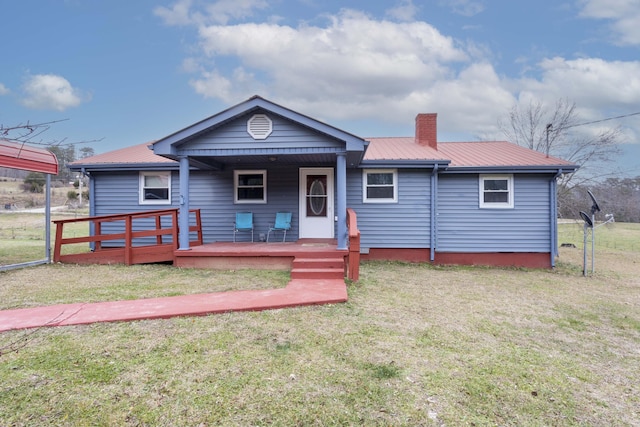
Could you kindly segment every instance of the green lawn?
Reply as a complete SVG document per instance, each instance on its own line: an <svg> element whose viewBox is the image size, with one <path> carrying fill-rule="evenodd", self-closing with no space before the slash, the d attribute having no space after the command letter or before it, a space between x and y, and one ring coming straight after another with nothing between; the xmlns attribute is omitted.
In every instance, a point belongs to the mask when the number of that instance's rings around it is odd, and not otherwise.
<svg viewBox="0 0 640 427"><path fill-rule="evenodd" d="M45 258L45 215L41 213L4 213L0 214L0 266L41 260ZM71 223L64 226L64 237L88 236L88 223ZM63 249L63 253L68 253L88 250L88 245L66 245ZM77 213L73 211L66 211L62 214L57 212L52 215L52 220L68 218L73 218ZM52 251L55 240L55 225L51 224L51 245Z"/></svg>
<svg viewBox="0 0 640 427"><path fill-rule="evenodd" d="M598 240L618 242L619 247L597 246L597 267L594 276L582 277L581 228L561 227L560 243L576 235L578 248L562 248L556 270L498 269L474 267L440 267L379 262L362 264L360 282L348 285L349 301L344 304L186 318L15 331L0 334L0 425L89 426L214 426L369 425L398 426L640 426L640 250L634 244L640 237L640 226L617 224L596 230ZM286 279L286 273L185 270L162 266L91 266L47 265L0 273L0 301L4 308L102 298L129 298L281 285Z"/></svg>

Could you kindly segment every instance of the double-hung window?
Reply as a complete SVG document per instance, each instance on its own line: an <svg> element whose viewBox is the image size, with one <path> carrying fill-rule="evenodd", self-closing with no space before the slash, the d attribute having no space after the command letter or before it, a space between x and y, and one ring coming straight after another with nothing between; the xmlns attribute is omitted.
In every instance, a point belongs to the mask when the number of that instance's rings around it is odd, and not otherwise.
<svg viewBox="0 0 640 427"><path fill-rule="evenodd" d="M247 203L266 203L267 200L266 196L267 192L266 181L266 170L236 170L234 173L234 203L238 204Z"/></svg>
<svg viewBox="0 0 640 427"><path fill-rule="evenodd" d="M140 172L139 177L139 204L171 204L171 171L164 171L162 172Z"/></svg>
<svg viewBox="0 0 640 427"><path fill-rule="evenodd" d="M397 170L391 169L368 169L363 171L363 203L393 203L397 202Z"/></svg>
<svg viewBox="0 0 640 427"><path fill-rule="evenodd" d="M513 175L509 174L503 175L479 175L479 208L489 208L506 209L514 207L514 186Z"/></svg>

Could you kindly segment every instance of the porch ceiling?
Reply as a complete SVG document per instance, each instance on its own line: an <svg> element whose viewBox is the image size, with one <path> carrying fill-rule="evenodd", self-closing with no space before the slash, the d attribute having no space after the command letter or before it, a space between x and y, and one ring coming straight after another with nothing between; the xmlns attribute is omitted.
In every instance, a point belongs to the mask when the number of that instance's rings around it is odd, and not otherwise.
<svg viewBox="0 0 640 427"><path fill-rule="evenodd" d="M205 169L223 169L240 165L262 165L267 166L290 165L300 165L304 166L323 165L336 165L336 155L332 153L322 153L320 154L306 154L284 155L247 155L225 156L190 156L192 166Z"/></svg>

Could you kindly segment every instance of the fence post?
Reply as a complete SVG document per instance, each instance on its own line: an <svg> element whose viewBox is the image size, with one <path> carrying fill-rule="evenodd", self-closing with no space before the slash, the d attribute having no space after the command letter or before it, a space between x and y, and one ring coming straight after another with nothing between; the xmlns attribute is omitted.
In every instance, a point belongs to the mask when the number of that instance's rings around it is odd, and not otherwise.
<svg viewBox="0 0 640 427"><path fill-rule="evenodd" d="M360 232L357 226L357 219L355 211L349 207L347 210L347 221L349 241L348 264L348 279L355 281L359 281L360 250Z"/></svg>
<svg viewBox="0 0 640 427"><path fill-rule="evenodd" d="M133 220L131 215L126 215L125 220L125 246L124 250L125 254L125 265L132 265L132 252L133 254L132 245L132 224Z"/></svg>

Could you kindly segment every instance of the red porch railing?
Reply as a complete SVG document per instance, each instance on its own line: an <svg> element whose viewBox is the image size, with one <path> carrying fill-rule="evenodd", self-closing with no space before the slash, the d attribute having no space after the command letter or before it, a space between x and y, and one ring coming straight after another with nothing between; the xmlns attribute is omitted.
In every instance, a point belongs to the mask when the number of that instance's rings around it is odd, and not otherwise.
<svg viewBox="0 0 640 427"><path fill-rule="evenodd" d="M357 281L359 280L360 252L360 232L357 226L357 219L355 211L351 208L347 208L347 223L349 243L349 249L347 269L347 276L350 280Z"/></svg>
<svg viewBox="0 0 640 427"><path fill-rule="evenodd" d="M62 262L86 264L100 264L123 263L127 265L156 262L174 261L174 251L178 249L178 209L159 210L59 220L53 221L56 226L56 233L53 257L53 262ZM89 236L64 238L64 224L90 222L94 227L94 234ZM203 245L203 240L200 209L190 210L194 217L195 225L189 225L189 231L197 234L196 240L190 241L190 246ZM62 245L77 244L94 243L94 252L71 254L62 254ZM124 227L117 226L120 231L123 227L124 232L109 233L103 234L103 224L123 223ZM108 247L104 242L123 240L122 246ZM155 244L149 244L142 238L154 238ZM165 243L164 236L171 236L171 240ZM163 228L163 220L166 216L164 223L171 226ZM149 227L149 222L153 222L153 228Z"/></svg>

